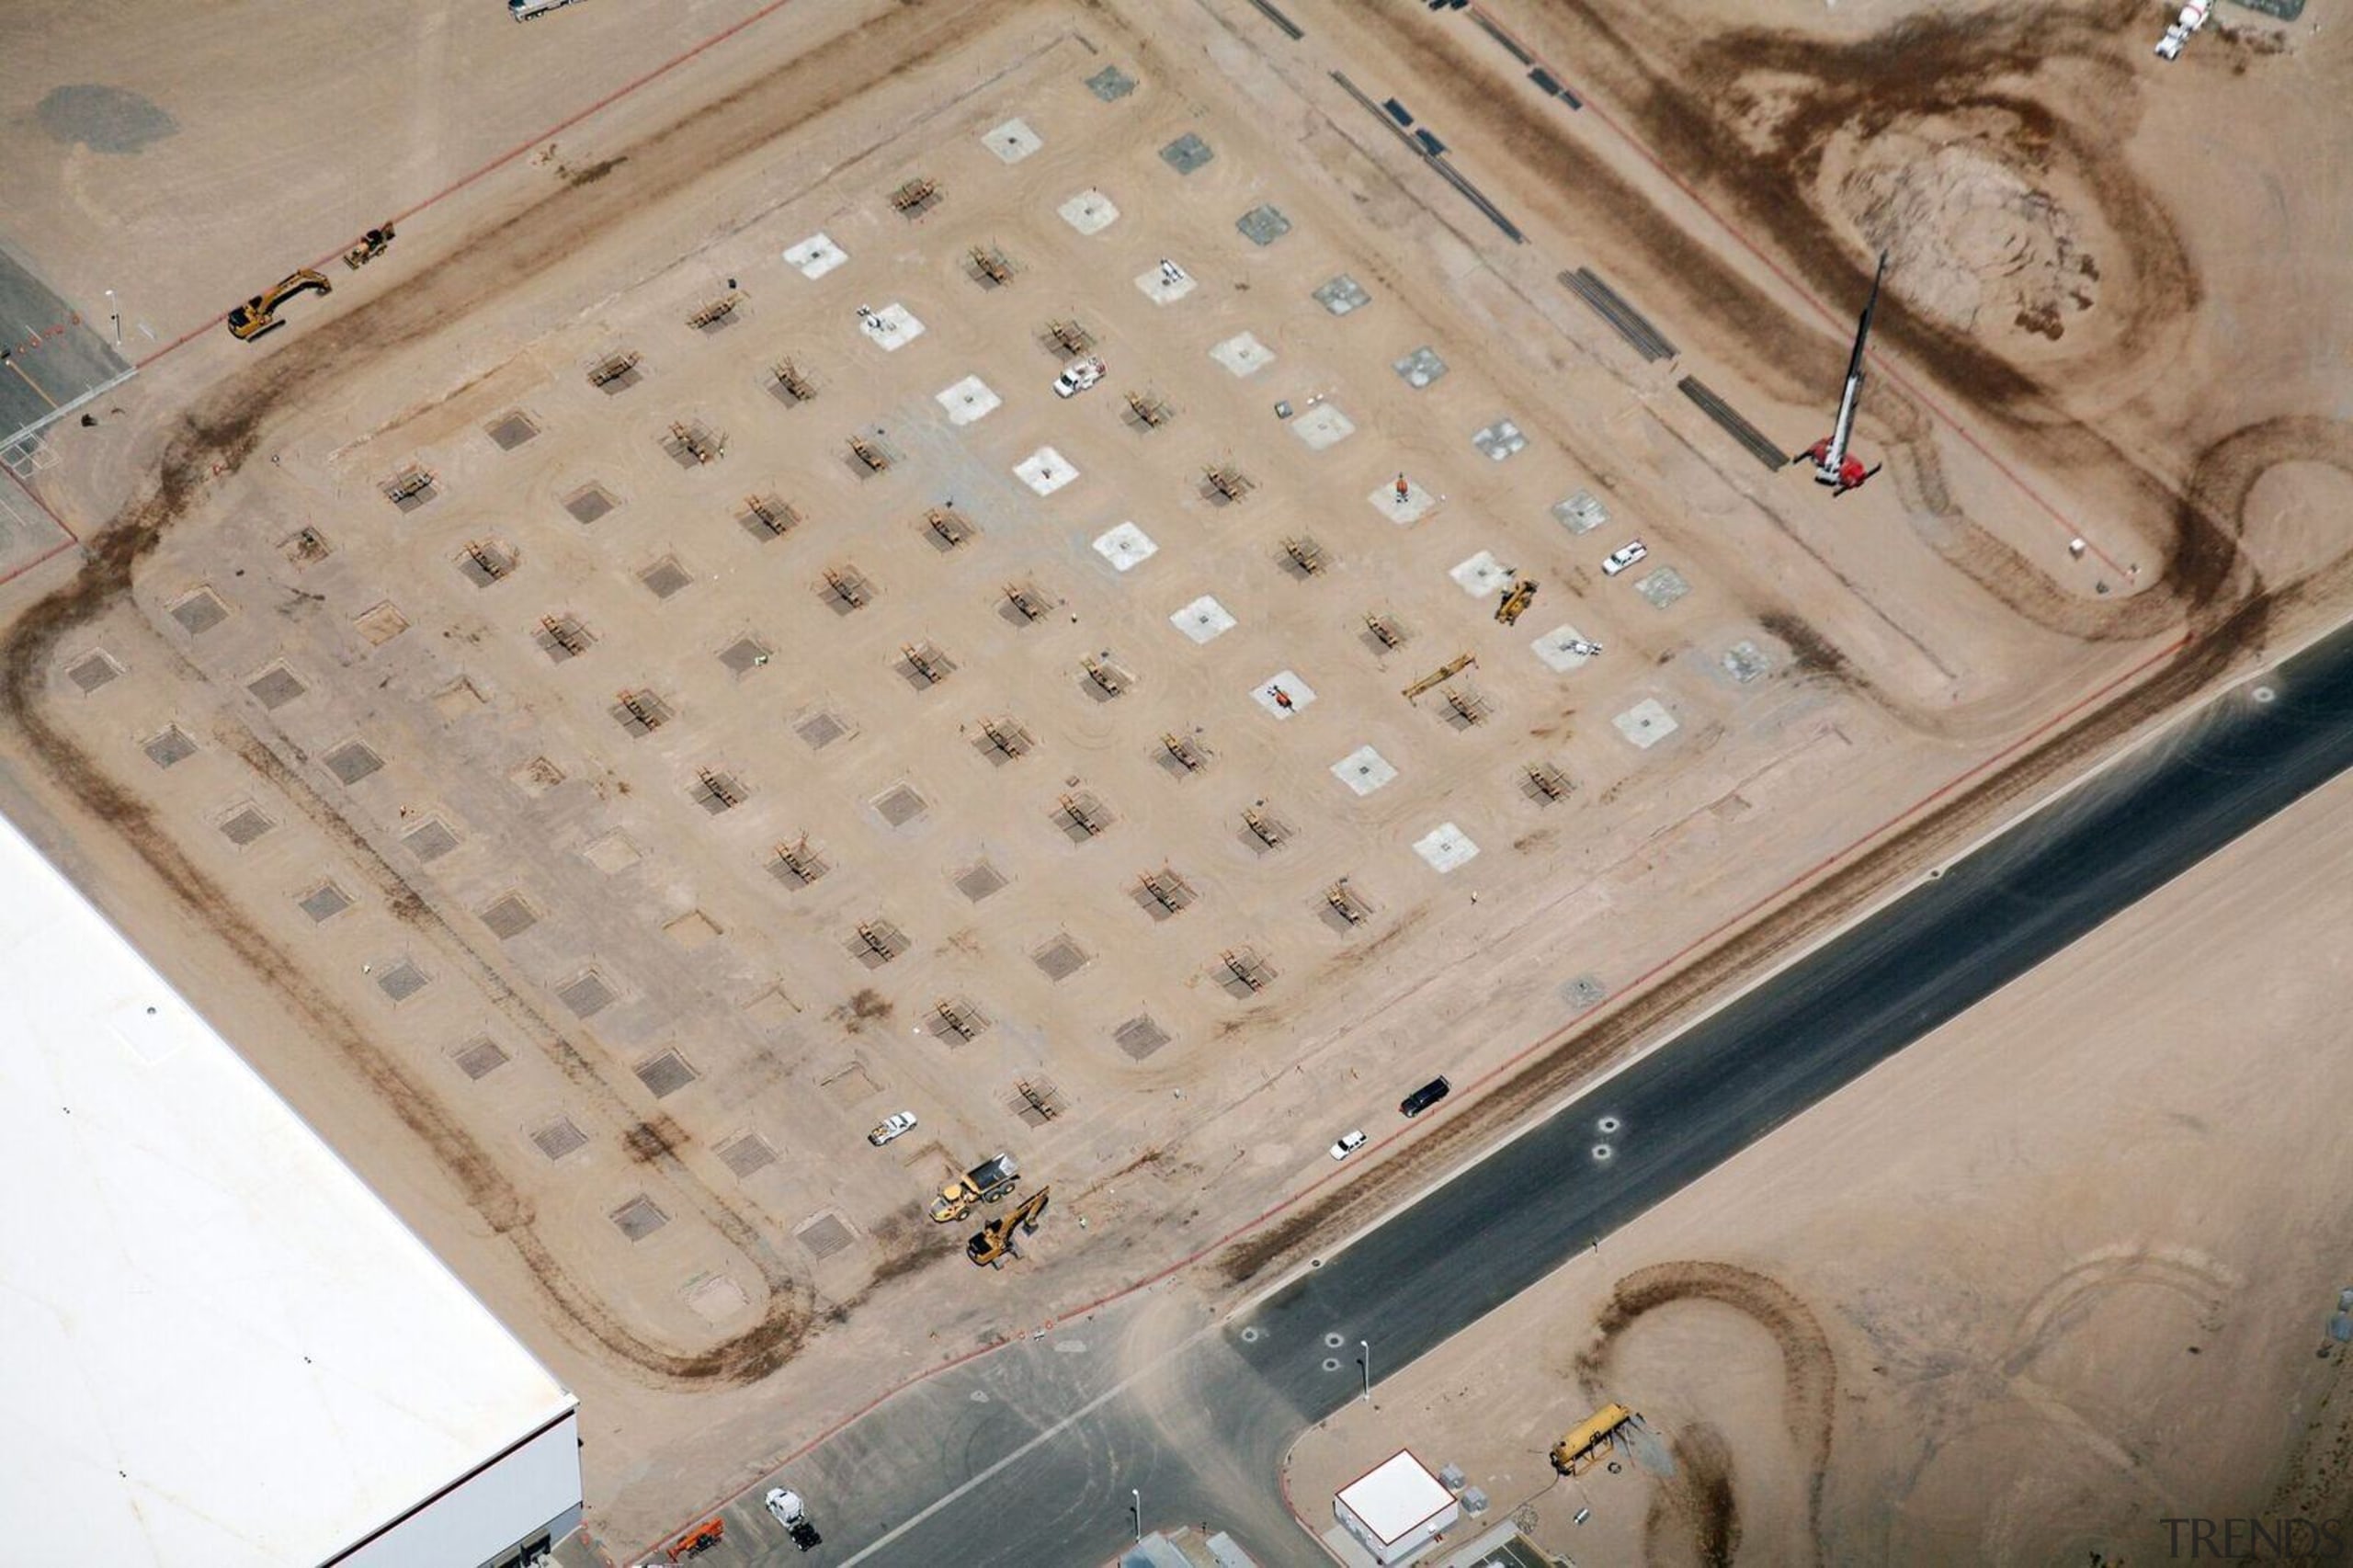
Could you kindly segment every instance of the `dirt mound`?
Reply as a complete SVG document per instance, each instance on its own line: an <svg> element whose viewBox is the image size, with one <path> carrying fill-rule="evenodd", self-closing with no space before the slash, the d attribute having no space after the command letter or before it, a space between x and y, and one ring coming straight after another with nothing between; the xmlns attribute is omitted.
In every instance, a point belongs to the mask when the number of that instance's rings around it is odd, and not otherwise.
<svg viewBox="0 0 2353 1568"><path fill-rule="evenodd" d="M2100 273L2076 217L2042 168L2045 150L2008 114L1986 113L1920 119L1843 148L1824 162L1825 194L1869 242L1890 252L1893 285L1915 310L1962 331L1997 341L2026 332L2056 342L2096 301Z"/></svg>

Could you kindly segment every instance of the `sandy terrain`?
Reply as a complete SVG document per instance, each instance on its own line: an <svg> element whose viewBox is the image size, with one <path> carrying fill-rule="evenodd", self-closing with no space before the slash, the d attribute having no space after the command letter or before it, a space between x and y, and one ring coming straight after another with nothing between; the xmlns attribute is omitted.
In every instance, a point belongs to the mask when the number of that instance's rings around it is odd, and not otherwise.
<svg viewBox="0 0 2353 1568"><path fill-rule="evenodd" d="M1540 1541L1584 1562L2120 1562L2173 1560L2165 1517L2341 1519L2348 1422L2325 1327L2345 1286L2346 1169L2334 1129L2353 1083L2341 1053L2312 1049L2333 1033L2352 976L2331 930L2353 908L2331 865L2353 839L2353 787L2327 788L1711 1176L1393 1379L1301 1444L1290 1477L1295 1507L1328 1526L1330 1490L1401 1445L1462 1466L1504 1513L1532 1499ZM1620 1470L1555 1482L1543 1453L1562 1431L1610 1398L1631 1404L1679 1463L1666 1481L1623 1456Z"/></svg>
<svg viewBox="0 0 2353 1568"><path fill-rule="evenodd" d="M2342 367L2234 358L2297 342L2234 272L2256 246L2312 244L2312 212L2134 172L2204 135L2258 167L2293 166L2239 121L2193 118L2232 85L2222 39L2134 122L2103 113L2144 43L2109 18L2061 14L2047 66L1951 39L1905 57L1842 9L1847 75L1793 80L1803 40L1685 56L1667 30L1570 6L1505 17L1595 99L1574 120L1460 15L1301 4L1299 49L1243 6L1033 5L828 8L829 30L760 20L574 129L531 140L754 8L679 6L649 36L592 3L530 28L417 5L422 97L284 27L300 88L258 109L166 92L185 37L64 37L11 92L64 149L10 169L26 255L74 298L117 286L162 343L252 287L527 142L537 148L404 223L399 246L255 351L211 332L151 368L97 430L65 432L39 496L98 548L8 585L6 801L584 1396L599 1528L634 1542L920 1367L1181 1259L1330 1171L1322 1146L1439 1069L1486 1099L1222 1261L1212 1291L1355 1220L1736 975L1753 971L2262 643L2341 608L2342 431L2326 422ZM1695 370L1789 445L1820 433L1871 244L1919 235L1892 277L1886 358L1863 432L1889 476L1833 510L1799 473L1768 476L1553 281L1589 263L1656 313ZM976 1277L914 1207L947 1171L1002 1146L1091 1221L1021 1275ZM1401 91L1531 241L1508 246L1327 77L1342 64L1374 98ZM2267 129L2312 132L2331 57L2303 47L2255 62L2292 97ZM1045 324L1079 320L1112 365L1102 388L1058 401ZM1542 585L1515 629L1449 574L1482 551ZM150 280L108 274L123 227L175 255ZM1564 626L1608 651L1558 672L1531 645ZM162 108L184 141L124 100L50 93L99 75ZM1361 796L1332 767L1370 744L1398 777ZM1080 477L1041 495L1016 470L1048 445ZM1646 144L1742 231L1738 240L1641 161ZM822 231L849 259L811 278L783 253ZM1449 688L1407 703L1404 684L1464 652L1479 661ZM1443 872L1415 847L1448 824L1480 853ZM883 1153L858 1134L903 1106L926 1128ZM1677 728L1645 748L1614 722L1648 700ZM1770 205L1741 182L1769 165L1813 196ZM1611 520L1576 535L1552 507L1583 490ZM1507 415L1527 446L1493 461L1471 437ZM1335 315L1311 291L1345 274L1370 302ZM924 331L861 329L858 306L904 306ZM1403 471L1432 505L1407 525L1384 496ZM1164 306L1143 289L1167 256L1195 287ZM1416 389L1392 364L1427 345L1448 369ZM1290 229L1262 247L1235 222L1270 203ZM587 371L626 350L641 379L608 394ZM789 886L777 846L805 845L825 875ZM1599 557L1639 535L1651 559L1613 581ZM801 516L779 538L745 524L755 498ZM888 196L920 176L944 196L911 219ZM1040 145L1010 162L990 136L1018 117ZM793 406L770 390L789 356L817 394ZM1191 131L1213 156L1185 175L1161 151ZM951 549L926 516L950 504L974 532ZM432 499L396 508L384 486L430 472ZM1701 158L1699 113L1746 127ZM974 246L1013 264L1001 289L972 276ZM1008 583L1051 608L1033 624L1006 609ZM1245 809L1286 830L1271 852L1245 835ZM1165 427L1134 421L1126 393L1165 401ZM1720 84L1704 110L1654 81ZM1202 483L1230 466L1250 489L1226 503ZM1236 624L1195 639L1204 595ZM1329 917L1343 878L1364 921Z"/></svg>

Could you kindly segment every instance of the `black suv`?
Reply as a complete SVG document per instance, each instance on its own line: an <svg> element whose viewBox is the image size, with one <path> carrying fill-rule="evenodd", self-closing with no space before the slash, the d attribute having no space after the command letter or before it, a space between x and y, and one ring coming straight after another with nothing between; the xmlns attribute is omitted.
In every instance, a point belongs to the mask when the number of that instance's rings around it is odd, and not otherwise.
<svg viewBox="0 0 2353 1568"><path fill-rule="evenodd" d="M1450 1085L1447 1077L1440 1076L1410 1094L1400 1104L1400 1111L1408 1118L1415 1117L1444 1098L1450 1092Z"/></svg>

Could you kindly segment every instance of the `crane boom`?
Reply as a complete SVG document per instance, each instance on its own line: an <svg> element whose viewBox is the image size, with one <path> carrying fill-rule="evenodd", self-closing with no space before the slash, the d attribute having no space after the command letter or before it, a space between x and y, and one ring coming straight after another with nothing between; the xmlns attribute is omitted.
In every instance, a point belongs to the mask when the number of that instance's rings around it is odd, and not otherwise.
<svg viewBox="0 0 2353 1568"><path fill-rule="evenodd" d="M1864 361L1870 326L1887 267L1888 254L1881 252L1871 290L1860 316L1832 434L1800 457L1813 463L1816 483L1834 488L1839 495L1860 485L1878 471L1876 466L1868 470L1848 452L1865 373Z"/></svg>

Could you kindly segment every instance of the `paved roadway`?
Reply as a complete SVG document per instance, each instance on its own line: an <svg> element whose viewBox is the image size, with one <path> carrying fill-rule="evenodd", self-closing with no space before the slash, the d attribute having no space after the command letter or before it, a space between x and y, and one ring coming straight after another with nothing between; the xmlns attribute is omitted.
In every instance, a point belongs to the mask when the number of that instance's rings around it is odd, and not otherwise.
<svg viewBox="0 0 2353 1568"><path fill-rule="evenodd" d="M1358 1341L1373 1346L1375 1379L1402 1366L1664 1199L2353 764L2353 629L2273 671L2257 690L2242 687L2194 721L2006 834L1443 1185L1258 1306L1220 1325L1181 1316L1200 1310L1165 1292L1006 1350L902 1394L789 1469L782 1479L807 1496L828 1541L806 1559L786 1548L756 1506L732 1510L728 1562L1093 1568L1130 1538L1131 1487L1142 1491L1145 1525L1214 1520L1272 1568L1327 1562L1290 1520L1277 1487L1281 1459L1300 1432L1359 1392ZM1321 1497L1299 1499L1310 1518L1329 1517ZM1037 1267L1051 1258L1051 1230L1039 1237Z"/></svg>

